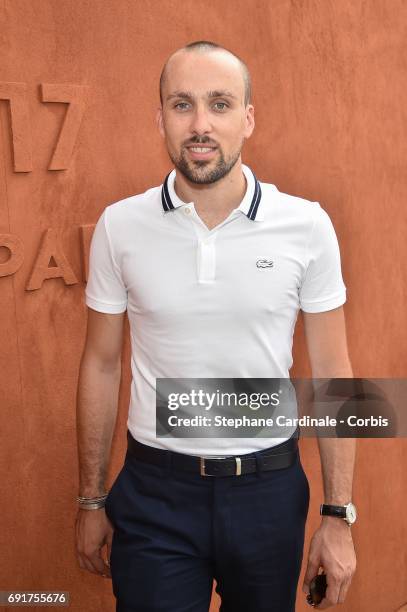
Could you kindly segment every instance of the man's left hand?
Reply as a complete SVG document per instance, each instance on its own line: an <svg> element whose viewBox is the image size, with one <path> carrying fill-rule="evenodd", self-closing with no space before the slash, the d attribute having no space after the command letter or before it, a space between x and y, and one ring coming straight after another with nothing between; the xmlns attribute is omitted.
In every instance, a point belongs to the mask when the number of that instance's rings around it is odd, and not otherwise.
<svg viewBox="0 0 407 612"><path fill-rule="evenodd" d="M321 610L326 609L336 604L344 602L354 573L356 569L356 556L350 528L345 521L336 517L324 516L320 526L311 539L310 546L308 564L304 579L302 590L307 594L309 593L309 585L312 579L318 574L318 569L322 566L327 578L327 589L325 598L313 608Z"/></svg>

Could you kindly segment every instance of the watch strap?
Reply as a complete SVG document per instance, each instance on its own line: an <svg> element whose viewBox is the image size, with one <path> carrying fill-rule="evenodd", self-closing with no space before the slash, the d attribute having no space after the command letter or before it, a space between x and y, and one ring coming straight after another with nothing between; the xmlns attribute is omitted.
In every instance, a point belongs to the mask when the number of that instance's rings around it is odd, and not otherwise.
<svg viewBox="0 0 407 612"><path fill-rule="evenodd" d="M320 515L332 516L344 519L345 517L346 519L346 506L340 506L325 504L321 504L320 511Z"/></svg>

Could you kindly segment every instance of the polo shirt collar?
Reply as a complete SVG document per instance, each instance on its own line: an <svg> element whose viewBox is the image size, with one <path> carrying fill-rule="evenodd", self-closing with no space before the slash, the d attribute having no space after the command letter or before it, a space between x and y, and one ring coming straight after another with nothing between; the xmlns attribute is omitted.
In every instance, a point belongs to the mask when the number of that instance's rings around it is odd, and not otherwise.
<svg viewBox="0 0 407 612"><path fill-rule="evenodd" d="M251 220L256 221L260 221L264 219L263 207L260 205L262 198L262 192L260 184L252 169L242 163L242 169L247 181L247 188L244 196L238 208L242 212ZM181 206L194 203L192 202L187 203L181 200L176 193L174 188L174 184L176 176L176 169L173 169L166 177L161 188L161 201L164 212L168 212Z"/></svg>

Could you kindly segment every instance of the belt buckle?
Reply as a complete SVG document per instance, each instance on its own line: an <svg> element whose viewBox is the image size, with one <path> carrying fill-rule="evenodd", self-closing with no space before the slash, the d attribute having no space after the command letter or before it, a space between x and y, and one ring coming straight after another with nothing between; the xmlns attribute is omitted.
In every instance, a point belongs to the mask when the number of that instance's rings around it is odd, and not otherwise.
<svg viewBox="0 0 407 612"><path fill-rule="evenodd" d="M213 474L207 474L205 471L205 459L212 459L217 458L224 459L224 457L206 457L206 458L201 456L200 459L200 475L203 476L210 477L214 477L217 475ZM236 464L236 471L234 475L241 475L241 458L236 456L237 457L234 457Z"/></svg>

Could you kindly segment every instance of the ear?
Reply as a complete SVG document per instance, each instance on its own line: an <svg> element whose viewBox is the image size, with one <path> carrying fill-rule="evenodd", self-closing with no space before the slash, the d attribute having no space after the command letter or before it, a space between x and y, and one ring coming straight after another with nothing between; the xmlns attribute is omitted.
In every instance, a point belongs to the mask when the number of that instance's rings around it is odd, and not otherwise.
<svg viewBox="0 0 407 612"><path fill-rule="evenodd" d="M251 135L253 131L255 126L254 113L254 106L251 104L249 104L246 109L245 126L245 138L249 138Z"/></svg>
<svg viewBox="0 0 407 612"><path fill-rule="evenodd" d="M160 106L157 110L156 117L156 121L157 127L162 138L165 138L165 134L163 124L163 116L162 109Z"/></svg>

